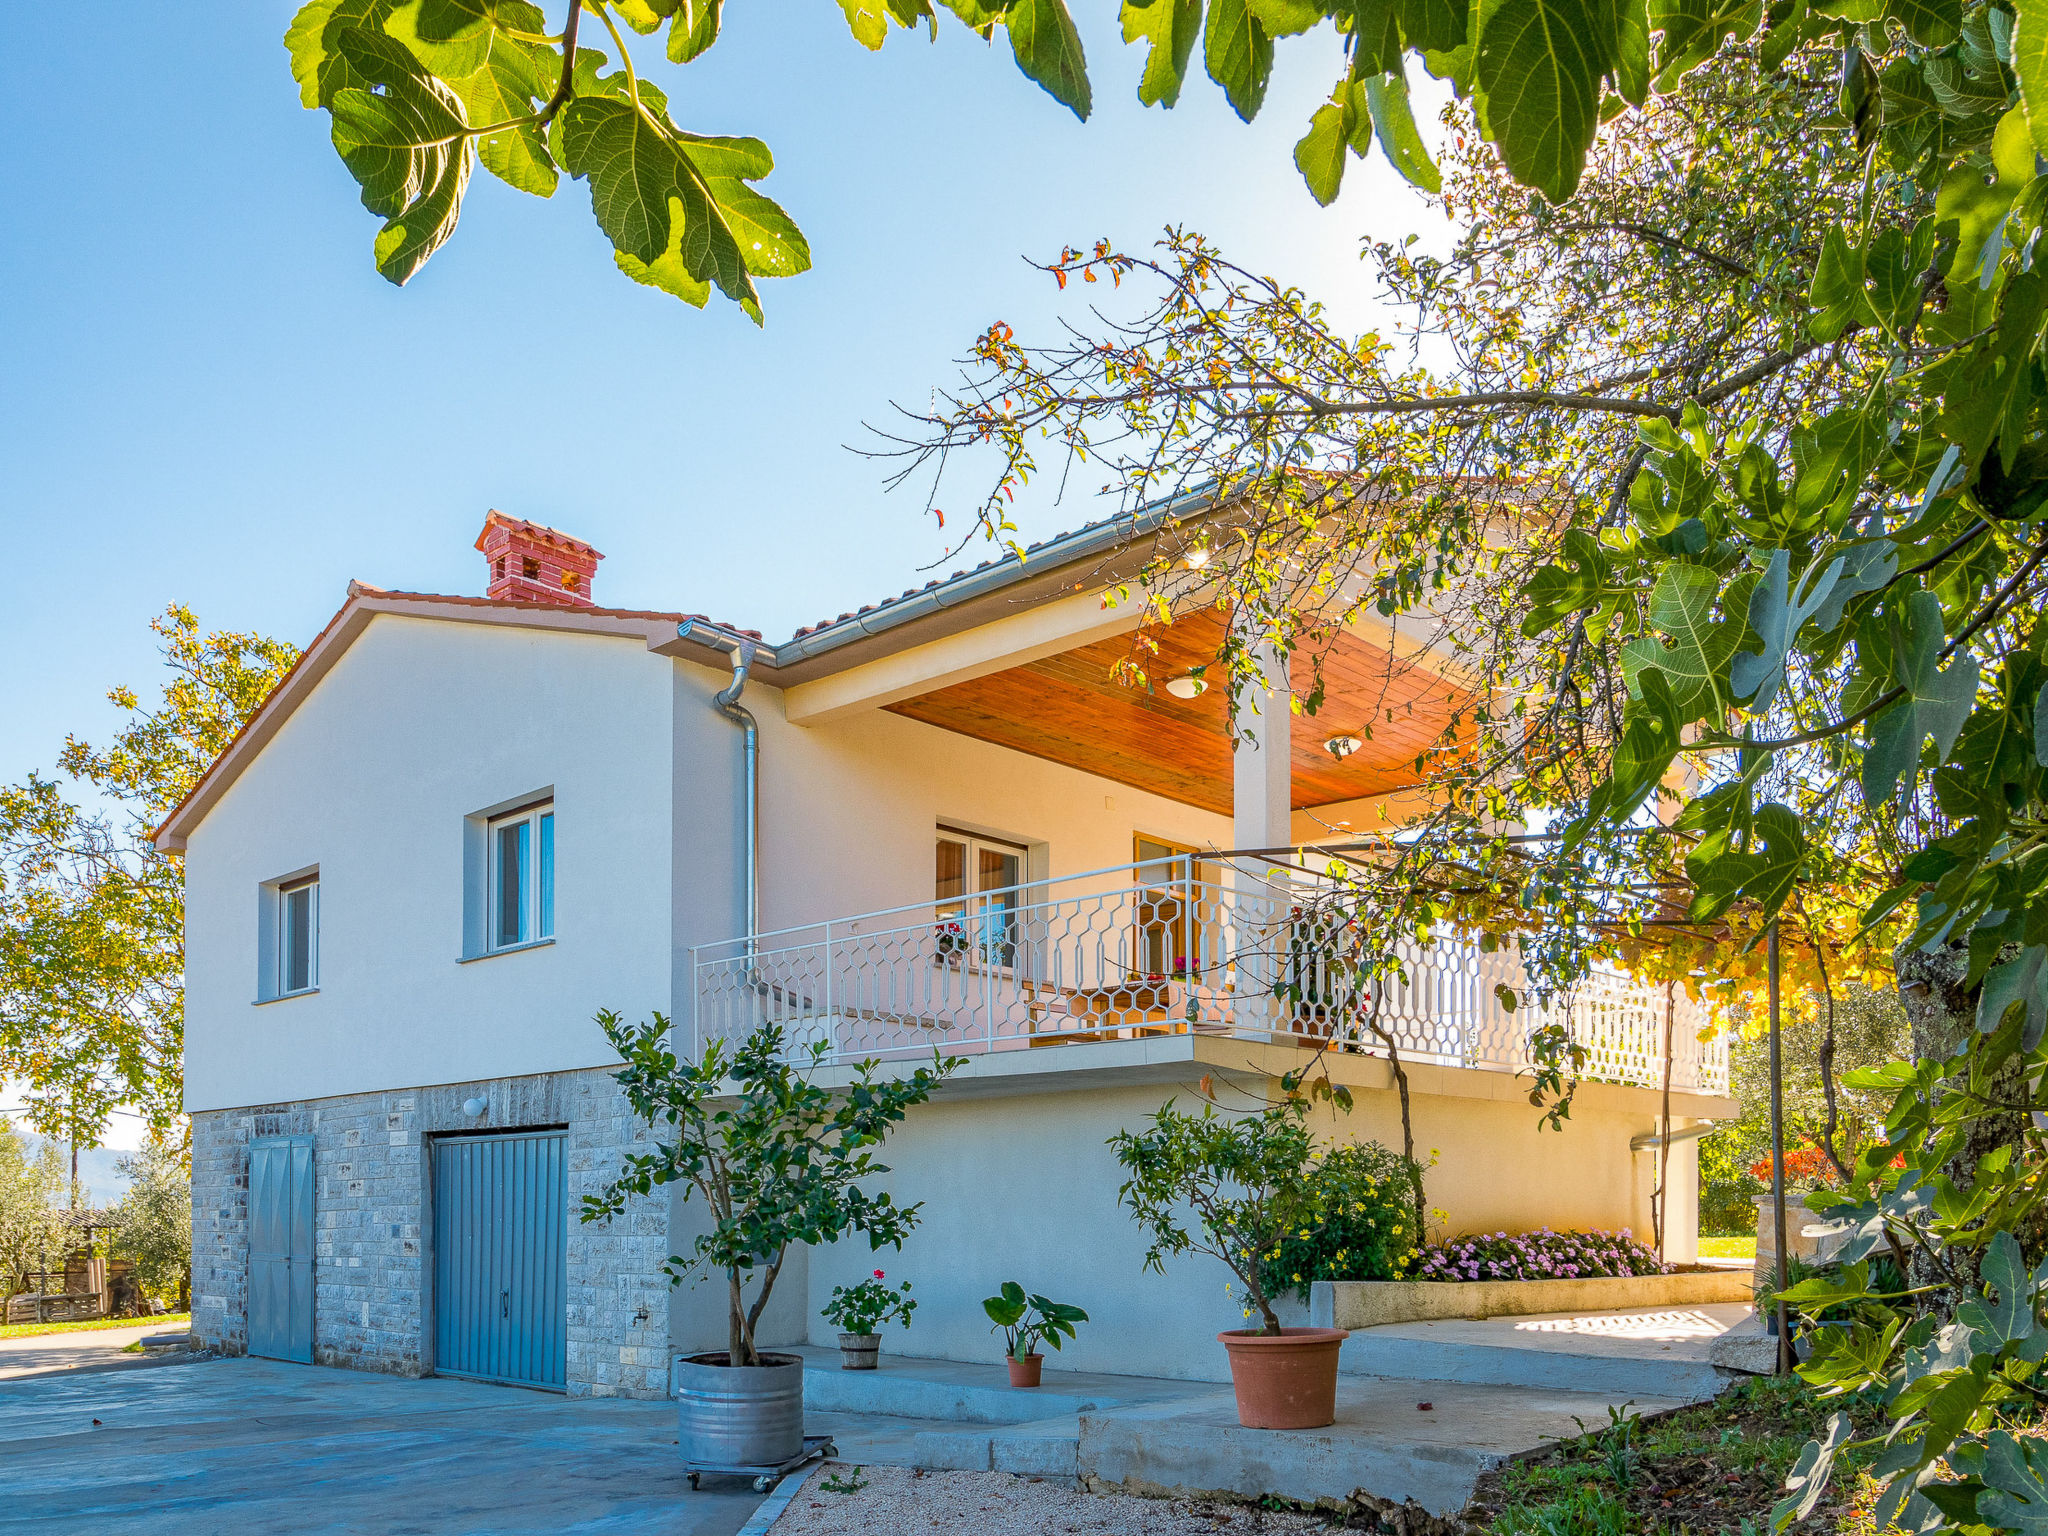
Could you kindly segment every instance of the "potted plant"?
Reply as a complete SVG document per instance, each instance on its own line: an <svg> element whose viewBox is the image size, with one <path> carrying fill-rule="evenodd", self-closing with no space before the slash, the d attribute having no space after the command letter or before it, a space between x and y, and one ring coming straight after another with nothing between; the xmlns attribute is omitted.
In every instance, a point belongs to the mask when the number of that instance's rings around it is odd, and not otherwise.
<svg viewBox="0 0 2048 1536"><path fill-rule="evenodd" d="M1143 1132L1120 1131L1109 1143L1129 1175L1118 1196L1152 1237L1144 1267L1163 1272L1165 1258L1191 1252L1206 1253L1230 1267L1248 1303L1244 1315L1260 1325L1217 1335L1227 1348L1241 1425L1269 1429L1315 1428L1334 1422L1338 1352L1349 1332L1333 1328L1283 1328L1271 1302L1262 1265L1312 1206L1314 1147L1306 1122L1307 1100L1293 1092L1243 1115L1221 1115L1206 1101L1198 1114L1180 1110L1168 1099ZM1184 1221L1190 1207L1197 1217L1194 1231Z"/></svg>
<svg viewBox="0 0 2048 1536"><path fill-rule="evenodd" d="M985 1299L982 1306L997 1330L1005 1333L1005 1352L1011 1387L1024 1388L1040 1386L1043 1358L1035 1346L1042 1342L1059 1351L1063 1339L1075 1338L1075 1325L1088 1320L1088 1314L1079 1307L1055 1302L1035 1293L1027 1294L1017 1281L1004 1282L998 1295Z"/></svg>
<svg viewBox="0 0 2048 1536"><path fill-rule="evenodd" d="M938 958L942 963L965 955L969 945L969 937L965 927L959 920L941 920L934 928L934 938Z"/></svg>
<svg viewBox="0 0 2048 1536"><path fill-rule="evenodd" d="M877 1063L861 1062L850 1085L834 1092L810 1078L831 1050L826 1041L786 1054L782 1028L764 1023L735 1048L713 1039L695 1062L679 1060L669 1049L667 1017L632 1026L608 1009L597 1018L625 1065L615 1074L634 1112L653 1129L653 1150L628 1154L618 1175L583 1203L582 1220L600 1221L624 1212L628 1198L680 1182L686 1200L700 1194L709 1208L709 1228L695 1236L688 1257L672 1257L665 1266L673 1286L692 1276L723 1275L729 1300L727 1349L685 1357L676 1367L683 1457L696 1466L773 1467L802 1452L802 1360L760 1350L755 1334L790 1246L823 1245L857 1232L875 1248L899 1246L918 1221L919 1205L897 1205L887 1193L870 1195L858 1182L887 1172L874 1150L911 1107L924 1102L962 1060L938 1056L905 1079L876 1079Z"/></svg>
<svg viewBox="0 0 2048 1536"><path fill-rule="evenodd" d="M911 1282L905 1281L893 1292L885 1283L885 1271L877 1268L870 1277L851 1287L836 1286L820 1314L838 1328L843 1370L873 1370L878 1368L879 1327L894 1320L907 1329L917 1302L910 1296Z"/></svg>

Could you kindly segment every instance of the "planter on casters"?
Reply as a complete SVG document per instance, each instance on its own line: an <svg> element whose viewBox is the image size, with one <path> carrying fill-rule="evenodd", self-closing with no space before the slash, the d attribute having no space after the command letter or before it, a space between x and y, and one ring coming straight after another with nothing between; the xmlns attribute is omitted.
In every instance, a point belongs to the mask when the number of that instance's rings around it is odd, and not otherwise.
<svg viewBox="0 0 2048 1536"><path fill-rule="evenodd" d="M1250 1428L1285 1430L1324 1427L1334 1422L1339 1350L1349 1331L1334 1328L1290 1327L1273 1336L1250 1330L1233 1330L1217 1335L1228 1351L1240 1425Z"/></svg>
<svg viewBox="0 0 2048 1536"><path fill-rule="evenodd" d="M780 1465L804 1453L802 1358L764 1353L760 1366L731 1367L723 1351L684 1357L675 1366L680 1419L680 1446L685 1464L706 1469L766 1468Z"/></svg>
<svg viewBox="0 0 2048 1536"><path fill-rule="evenodd" d="M1040 1386L1043 1358L1041 1354L1034 1352L1024 1357L1006 1356L1010 1385L1014 1388L1034 1388Z"/></svg>
<svg viewBox="0 0 2048 1536"><path fill-rule="evenodd" d="M838 1336L842 1357L842 1370L874 1370L878 1368L879 1334L858 1334L841 1332Z"/></svg>

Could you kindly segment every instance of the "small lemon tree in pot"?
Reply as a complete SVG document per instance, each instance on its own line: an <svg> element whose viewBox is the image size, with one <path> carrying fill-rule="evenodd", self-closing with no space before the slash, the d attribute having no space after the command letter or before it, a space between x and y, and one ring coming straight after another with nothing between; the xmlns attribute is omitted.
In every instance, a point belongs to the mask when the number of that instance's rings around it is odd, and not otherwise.
<svg viewBox="0 0 2048 1536"><path fill-rule="evenodd" d="M813 1080L831 1050L825 1042L787 1049L781 1026L765 1022L737 1046L712 1039L695 1061L680 1059L669 1046L669 1020L658 1012L645 1024L630 1024L609 1009L596 1018L625 1064L615 1075L633 1109L654 1131L654 1149L626 1154L621 1172L584 1202L583 1221L602 1221L623 1213L629 1199L680 1182L685 1202L700 1197L709 1209L710 1224L665 1265L671 1283L722 1275L728 1298L728 1348L687 1358L678 1370L684 1459L700 1465L761 1466L785 1462L802 1450L802 1366L797 1357L765 1353L756 1334L790 1247L824 1245L858 1233L874 1248L898 1247L917 1223L921 1203L897 1204L888 1192L869 1193L860 1182L888 1172L875 1151L910 1108L922 1103L963 1060L938 1056L903 1078L879 1078L877 1062L861 1062L846 1085L829 1088Z"/></svg>
<svg viewBox="0 0 2048 1536"><path fill-rule="evenodd" d="M1283 1429L1319 1427L1334 1422L1337 1350L1349 1333L1336 1328L1283 1328L1273 1303L1267 1264L1313 1206L1317 1153L1307 1122L1308 1099L1297 1091L1284 1092L1247 1113L1218 1113L1214 1102L1203 1102L1198 1112L1183 1111L1168 1099L1144 1130L1120 1132L1108 1142L1129 1175L1118 1196L1151 1239L1144 1267L1163 1273L1166 1258L1192 1253L1206 1254L1229 1266L1259 1326L1218 1334L1229 1355L1240 1420L1246 1427ZM1349 1093L1340 1088L1330 1095L1348 1111Z"/></svg>

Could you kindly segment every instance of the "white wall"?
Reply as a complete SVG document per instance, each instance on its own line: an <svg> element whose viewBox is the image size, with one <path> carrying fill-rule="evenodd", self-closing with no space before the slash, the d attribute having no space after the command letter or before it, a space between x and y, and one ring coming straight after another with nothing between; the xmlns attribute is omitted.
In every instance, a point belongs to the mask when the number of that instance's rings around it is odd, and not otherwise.
<svg viewBox="0 0 2048 1536"><path fill-rule="evenodd" d="M1116 1199L1123 1176L1105 1140L1120 1129L1139 1130L1169 1095L1190 1104L1191 1085L1071 1087L999 1098L948 1096L914 1110L878 1151L891 1173L863 1187L888 1190L899 1203L923 1202L920 1224L900 1252L874 1253L858 1238L809 1252L807 1268L810 1337L819 1344L836 1342L831 1327L817 1315L835 1286L853 1284L876 1268L913 1283L920 1304L909 1331L887 1331L882 1347L902 1355L998 1363L1002 1349L979 1304L1005 1280L1086 1309L1092 1318L1056 1363L1074 1369L1203 1380L1227 1380L1227 1360L1214 1335L1244 1325L1241 1306L1224 1290L1231 1277L1220 1261L1194 1254L1167 1261L1164 1275L1144 1271L1145 1238ZM1587 1084L1584 1102L1562 1131L1543 1130L1525 1098L1418 1093L1414 1105L1419 1157L1441 1153L1425 1180L1432 1237L1498 1230L1628 1228L1649 1241L1649 1159L1629 1153L1629 1138L1654 1124L1654 1095ZM1340 1141L1373 1140L1400 1149L1399 1108L1392 1091L1354 1087L1358 1107L1347 1115L1322 1107L1314 1116L1319 1135ZM699 1329L722 1325L708 1308L692 1320ZM1338 1065L1339 1081L1363 1071L1354 1059ZM678 1330L675 1342L686 1347L697 1336ZM1674 1191L1679 1220L1689 1196Z"/></svg>
<svg viewBox="0 0 2048 1536"><path fill-rule="evenodd" d="M813 727L791 726L781 716L779 691L762 689L754 706L762 721L763 927L773 929L932 899L935 830L943 822L1047 847L1053 877L1132 862L1135 832L1198 846L1229 847L1231 819L881 710Z"/></svg>
<svg viewBox="0 0 2048 1536"><path fill-rule="evenodd" d="M1228 846L1230 819L880 710L817 726L793 726L783 718L781 690L754 685L743 697L761 724L762 927L769 930L932 900L935 831L942 821L1045 846L1050 876L1130 863L1136 832L1198 846ZM730 676L689 663L676 666L676 986L680 1016L689 1004L689 946L743 935L738 827L741 732L709 703ZM678 1349L721 1349L725 1343L725 1292L715 1279L676 1290L671 1305L672 1337ZM762 1328L763 1343L800 1341L831 1286L806 1282L804 1257L793 1254ZM702 1220L701 1206L676 1197L670 1211L677 1252L683 1251ZM1018 1129L1042 1111L1064 1124L1066 1098L1005 1101Z"/></svg>
<svg viewBox="0 0 2048 1536"><path fill-rule="evenodd" d="M672 665L638 640L378 616L192 833L187 852L186 1108L201 1110L594 1066L614 1058L590 1016L607 1004L632 1015L671 1007ZM556 943L459 964L463 935L463 817L551 784L557 815ZM320 867L320 991L256 1006L258 885L312 864Z"/></svg>

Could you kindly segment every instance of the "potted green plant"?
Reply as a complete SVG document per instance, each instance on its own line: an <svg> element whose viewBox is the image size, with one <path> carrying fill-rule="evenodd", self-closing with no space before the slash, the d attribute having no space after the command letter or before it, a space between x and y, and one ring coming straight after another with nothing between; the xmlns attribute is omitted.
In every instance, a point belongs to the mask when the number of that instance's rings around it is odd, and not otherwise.
<svg viewBox="0 0 2048 1536"><path fill-rule="evenodd" d="M910 1294L912 1287L908 1280L892 1291L885 1283L886 1273L878 1267L870 1277L851 1287L836 1285L821 1315L838 1328L843 1370L872 1370L878 1368L879 1327L894 1320L907 1329L917 1304Z"/></svg>
<svg viewBox="0 0 2048 1536"><path fill-rule="evenodd" d="M787 1253L793 1245L823 1246L849 1234L864 1234L873 1249L896 1245L916 1226L920 1204L897 1205L888 1193L868 1194L859 1181L887 1172L874 1151L910 1108L922 1103L963 1060L939 1056L904 1079L877 1079L877 1063L863 1061L846 1087L832 1090L811 1080L831 1049L825 1041L787 1052L781 1027L764 1023L735 1048L713 1039L695 1062L679 1059L668 1046L669 1021L658 1012L647 1025L629 1025L608 1009L597 1020L625 1065L615 1074L633 1111L653 1129L653 1150L629 1153L618 1176L584 1202L583 1221L601 1221L622 1213L629 1198L680 1182L685 1201L700 1195L709 1208L710 1225L693 1239L690 1254L666 1262L671 1283L722 1274L728 1299L728 1349L685 1357L676 1369L685 1462L703 1466L764 1467L787 1462L803 1450L802 1360L758 1348L756 1332Z"/></svg>
<svg viewBox="0 0 2048 1536"><path fill-rule="evenodd" d="M1055 1302L1037 1293L1026 1293L1018 1282L1006 1281L997 1296L984 1299L983 1308L994 1324L994 1330L1005 1334L1005 1353L1011 1386L1021 1388L1040 1386L1043 1358L1035 1346L1043 1342L1055 1350L1062 1348L1062 1340L1075 1338L1075 1325L1088 1320L1088 1314L1077 1306Z"/></svg>
<svg viewBox="0 0 2048 1536"><path fill-rule="evenodd" d="M1245 1316L1260 1326L1218 1334L1228 1352L1240 1423L1252 1428L1289 1429L1321 1427L1334 1421L1338 1350L1349 1332L1333 1328L1283 1328L1268 1290L1264 1264L1313 1206L1314 1145L1306 1123L1307 1099L1292 1091L1245 1114L1219 1115L1208 1101L1197 1114L1181 1110L1169 1099L1142 1132L1121 1131L1108 1142L1129 1175L1118 1196L1152 1237L1144 1267L1163 1273L1166 1258L1192 1252L1209 1254L1229 1267L1246 1299ZM1184 1214L1192 1208L1197 1218L1191 1231ZM1342 1089L1332 1095L1349 1108Z"/></svg>

